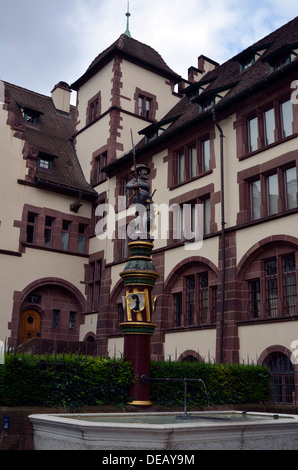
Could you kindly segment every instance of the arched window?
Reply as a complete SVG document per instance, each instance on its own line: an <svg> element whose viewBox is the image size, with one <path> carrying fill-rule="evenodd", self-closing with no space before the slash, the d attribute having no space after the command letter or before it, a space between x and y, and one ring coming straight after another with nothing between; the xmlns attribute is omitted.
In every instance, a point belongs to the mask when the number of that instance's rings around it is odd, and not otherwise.
<svg viewBox="0 0 298 470"><path fill-rule="evenodd" d="M202 263L193 263L186 266L182 273L180 272L172 286L170 293L172 309L172 323L174 327L202 326L216 323L217 299L217 278L214 272L206 265Z"/></svg>
<svg viewBox="0 0 298 470"><path fill-rule="evenodd" d="M271 399L272 403L277 403L290 404L295 403L295 370L293 365L291 361L285 354L278 352L271 352L267 357L264 362L271 371Z"/></svg>
<svg viewBox="0 0 298 470"><path fill-rule="evenodd" d="M298 301L297 297L298 289L297 282L298 254L294 248L289 246L283 245L273 244L265 249L257 256L252 257L244 276L244 282L242 288L244 302L243 309L246 314L248 320L259 319L266 319L280 317L292 317L298 315Z"/></svg>

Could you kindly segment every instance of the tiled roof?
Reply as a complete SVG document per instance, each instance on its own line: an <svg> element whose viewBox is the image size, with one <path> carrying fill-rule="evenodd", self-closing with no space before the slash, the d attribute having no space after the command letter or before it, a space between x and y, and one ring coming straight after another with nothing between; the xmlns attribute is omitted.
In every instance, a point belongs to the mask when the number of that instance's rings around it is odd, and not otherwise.
<svg viewBox="0 0 298 470"><path fill-rule="evenodd" d="M186 96L170 110L161 120L161 122L171 118L172 122L164 132L154 139L147 141L144 137L136 147L136 151L137 155L143 152L152 150L161 145L165 145L169 139L200 121L210 117L210 111L202 112L199 108L198 102L211 97L215 93L219 94L222 89L226 91L216 106L216 108L221 109L241 98L263 84L294 68L298 70L298 56L293 61L276 72L272 72L268 60L272 55L286 46L292 46L297 44L296 49L298 48L298 16L287 24L257 42L236 56L211 71L207 72L199 81L184 90L185 95L187 95L188 90L192 92L197 88L201 88L199 98L189 101ZM241 57L247 57L251 51L266 49L258 60L250 67L241 72L240 63ZM131 160L132 152L129 152L106 168L105 171L113 170L117 167ZM159 126L157 122L138 133L149 136L153 129ZM177 119L173 119L176 115Z"/></svg>
<svg viewBox="0 0 298 470"><path fill-rule="evenodd" d="M213 95L220 92L225 89L228 91L219 101L216 107L220 109L231 104L234 101L243 97L248 92L277 77L281 74L285 74L289 69L293 68L298 69L298 57L281 69L274 72L271 71L269 60L275 53L289 46L296 45L296 50L298 47L298 16L287 24L255 43L244 51L213 70L205 74L202 79L188 88L200 87L201 84L210 81L209 85L204 87L204 91L199 93L199 97L189 102L185 98L168 113L166 117L174 116L175 112L181 116L169 126L160 137L162 141L168 136L184 128L188 125L192 125L195 120L203 119L206 113L200 112L198 102L203 102L208 99ZM262 50L262 48L266 50L254 64L241 72L239 61L251 51L258 50Z"/></svg>
<svg viewBox="0 0 298 470"><path fill-rule="evenodd" d="M87 70L76 82L71 85L71 88L77 90L81 84L87 80L112 58L117 53L126 58L144 65L158 72L167 77L170 77L177 82L182 78L177 74L168 66L159 53L154 50L153 48L134 39L123 33L112 45L98 55L90 65Z"/></svg>
<svg viewBox="0 0 298 470"><path fill-rule="evenodd" d="M71 106L69 114L61 112L55 108L54 104L51 98L5 82L5 95L9 110L15 117L15 121L24 141L34 148L40 153L54 157L53 169L49 172L37 167L36 174L36 181L44 185L48 185L57 189L68 191L80 191L87 196L96 196L96 192L86 181L72 144L72 137L74 130L75 107ZM39 121L37 126L25 124L22 113L22 107L39 113Z"/></svg>

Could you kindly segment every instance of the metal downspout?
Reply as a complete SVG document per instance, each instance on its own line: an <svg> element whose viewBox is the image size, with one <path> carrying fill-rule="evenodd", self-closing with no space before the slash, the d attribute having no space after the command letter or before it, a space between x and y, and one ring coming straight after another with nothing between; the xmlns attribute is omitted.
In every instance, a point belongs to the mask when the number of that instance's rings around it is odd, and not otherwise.
<svg viewBox="0 0 298 470"><path fill-rule="evenodd" d="M223 142L224 136L223 131L216 118L216 112L214 108L212 110L213 121L217 128L220 134L220 168L221 176L220 174L221 186L221 227L222 249L222 264L221 287L221 300L220 323L220 339L219 360L219 364L223 363L223 339L224 333L225 299L225 281L226 267L225 244L225 212L224 189L224 172L223 149Z"/></svg>

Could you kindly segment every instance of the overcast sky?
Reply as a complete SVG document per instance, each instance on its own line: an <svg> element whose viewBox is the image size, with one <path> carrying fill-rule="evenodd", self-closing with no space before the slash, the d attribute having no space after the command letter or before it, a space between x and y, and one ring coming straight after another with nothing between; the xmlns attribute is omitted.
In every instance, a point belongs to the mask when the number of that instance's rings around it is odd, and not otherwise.
<svg viewBox="0 0 298 470"><path fill-rule="evenodd" d="M49 96L55 84L62 80L70 84L82 75L95 57L117 39L126 29L127 0L0 0L1 11L0 46L0 79ZM159 52L168 65L177 73L187 79L187 69L191 66L197 66L197 57L202 53L221 64L247 47L297 16L297 4L295 0L145 0L130 0L130 30L132 37L152 47Z"/></svg>

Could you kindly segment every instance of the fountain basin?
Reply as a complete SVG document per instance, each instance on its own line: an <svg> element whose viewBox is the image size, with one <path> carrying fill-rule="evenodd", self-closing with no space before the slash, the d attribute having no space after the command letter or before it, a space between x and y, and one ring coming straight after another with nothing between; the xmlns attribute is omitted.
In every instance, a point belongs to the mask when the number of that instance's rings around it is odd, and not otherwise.
<svg viewBox="0 0 298 470"><path fill-rule="evenodd" d="M189 417L180 417L175 413L115 413L93 414L46 414L30 415L29 419L33 424L35 450L269 450L298 450L298 415L275 415L268 413L245 413L233 411L229 412L221 412L203 412L191 413Z"/></svg>

